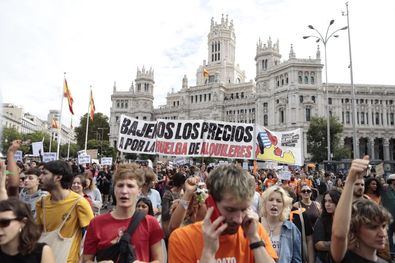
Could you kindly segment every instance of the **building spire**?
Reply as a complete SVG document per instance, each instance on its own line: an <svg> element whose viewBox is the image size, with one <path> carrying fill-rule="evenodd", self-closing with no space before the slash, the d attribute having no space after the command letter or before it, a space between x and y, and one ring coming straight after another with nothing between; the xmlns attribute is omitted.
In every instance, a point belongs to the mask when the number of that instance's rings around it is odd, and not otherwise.
<svg viewBox="0 0 395 263"><path fill-rule="evenodd" d="M316 59L320 59L320 47L318 44L317 46Z"/></svg>
<svg viewBox="0 0 395 263"><path fill-rule="evenodd" d="M289 59L293 59L296 58L296 55L293 48L293 44L291 44L291 46L289 54Z"/></svg>
<svg viewBox="0 0 395 263"><path fill-rule="evenodd" d="M113 89L113 93L117 92L116 91L116 81L114 81Z"/></svg>

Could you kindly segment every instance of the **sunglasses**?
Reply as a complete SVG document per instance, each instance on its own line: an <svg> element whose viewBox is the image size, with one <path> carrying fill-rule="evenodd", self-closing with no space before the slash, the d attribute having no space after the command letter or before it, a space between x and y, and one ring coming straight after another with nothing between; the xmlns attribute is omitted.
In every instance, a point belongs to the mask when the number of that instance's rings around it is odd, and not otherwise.
<svg viewBox="0 0 395 263"><path fill-rule="evenodd" d="M5 228L9 226L12 221L17 220L19 219L15 218L12 218L10 219L0 219L0 228Z"/></svg>
<svg viewBox="0 0 395 263"><path fill-rule="evenodd" d="M305 193L311 193L313 191L309 190L303 190L300 192Z"/></svg>

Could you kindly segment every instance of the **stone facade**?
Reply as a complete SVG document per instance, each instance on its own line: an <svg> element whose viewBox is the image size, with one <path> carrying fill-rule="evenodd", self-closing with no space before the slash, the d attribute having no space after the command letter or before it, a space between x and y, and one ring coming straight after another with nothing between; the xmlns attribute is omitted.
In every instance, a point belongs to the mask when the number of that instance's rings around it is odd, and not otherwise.
<svg viewBox="0 0 395 263"><path fill-rule="evenodd" d="M196 85L190 86L186 75L182 80L181 90L167 94L167 104L154 109L153 104L153 89L154 81L153 70L137 69L137 76L129 91L117 91L114 83L110 121L110 141L115 147L118 135L120 114L126 114L132 117L148 120L163 119L202 119L261 124L275 131L280 131L303 128L304 132L304 152L307 157L306 135L310 119L315 116L326 116L327 108L325 85L322 80L323 66L319 47L317 47L315 58L297 58L292 44L287 59L283 60L279 50L279 41L274 42L269 38L265 43L259 39L256 48L256 78L247 82L245 74L235 61L236 39L233 22L223 17L218 24L212 18L208 38L208 57L196 70ZM367 153L374 159L395 160L395 126L394 122L395 106L395 86L371 85L355 85L357 102L357 126L359 151L360 155ZM344 124L343 143L352 148L352 104L350 84L328 83L329 112Z"/></svg>

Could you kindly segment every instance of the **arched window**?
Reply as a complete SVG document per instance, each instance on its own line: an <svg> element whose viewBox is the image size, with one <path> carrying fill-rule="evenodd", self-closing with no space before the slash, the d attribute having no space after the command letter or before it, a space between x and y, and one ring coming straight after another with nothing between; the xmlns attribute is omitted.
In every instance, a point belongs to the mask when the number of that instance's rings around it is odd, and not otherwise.
<svg viewBox="0 0 395 263"><path fill-rule="evenodd" d="M220 42L218 42L218 51L220 51Z"/></svg>
<svg viewBox="0 0 395 263"><path fill-rule="evenodd" d="M304 84L308 84L308 76L305 76L304 79Z"/></svg>
<svg viewBox="0 0 395 263"><path fill-rule="evenodd" d="M314 76L311 76L310 78L310 82L311 84L315 84L315 80Z"/></svg>
<svg viewBox="0 0 395 263"><path fill-rule="evenodd" d="M301 84L302 84L303 80L303 76L302 78L303 73L301 71L299 72L298 73L298 83Z"/></svg>
<svg viewBox="0 0 395 263"><path fill-rule="evenodd" d="M266 58L265 63L265 68L266 70L268 66L268 62Z"/></svg>
<svg viewBox="0 0 395 263"><path fill-rule="evenodd" d="M306 121L310 121L311 117L311 109L309 108L306 108L305 110L306 114L305 118L306 116Z"/></svg>
<svg viewBox="0 0 395 263"><path fill-rule="evenodd" d="M262 60L262 70L266 70L265 65L265 60Z"/></svg>

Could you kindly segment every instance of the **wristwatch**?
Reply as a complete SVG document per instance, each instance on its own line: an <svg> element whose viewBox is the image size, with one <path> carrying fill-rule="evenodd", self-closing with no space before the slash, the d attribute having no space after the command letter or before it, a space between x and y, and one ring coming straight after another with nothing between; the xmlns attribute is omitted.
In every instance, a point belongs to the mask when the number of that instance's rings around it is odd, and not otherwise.
<svg viewBox="0 0 395 263"><path fill-rule="evenodd" d="M183 199L180 199L179 203L180 203L185 210L187 210L189 206L190 201L187 201Z"/></svg>
<svg viewBox="0 0 395 263"><path fill-rule="evenodd" d="M262 240L252 243L249 245L250 249L254 249L258 248L262 246L263 247L265 247L265 244L263 240Z"/></svg>

